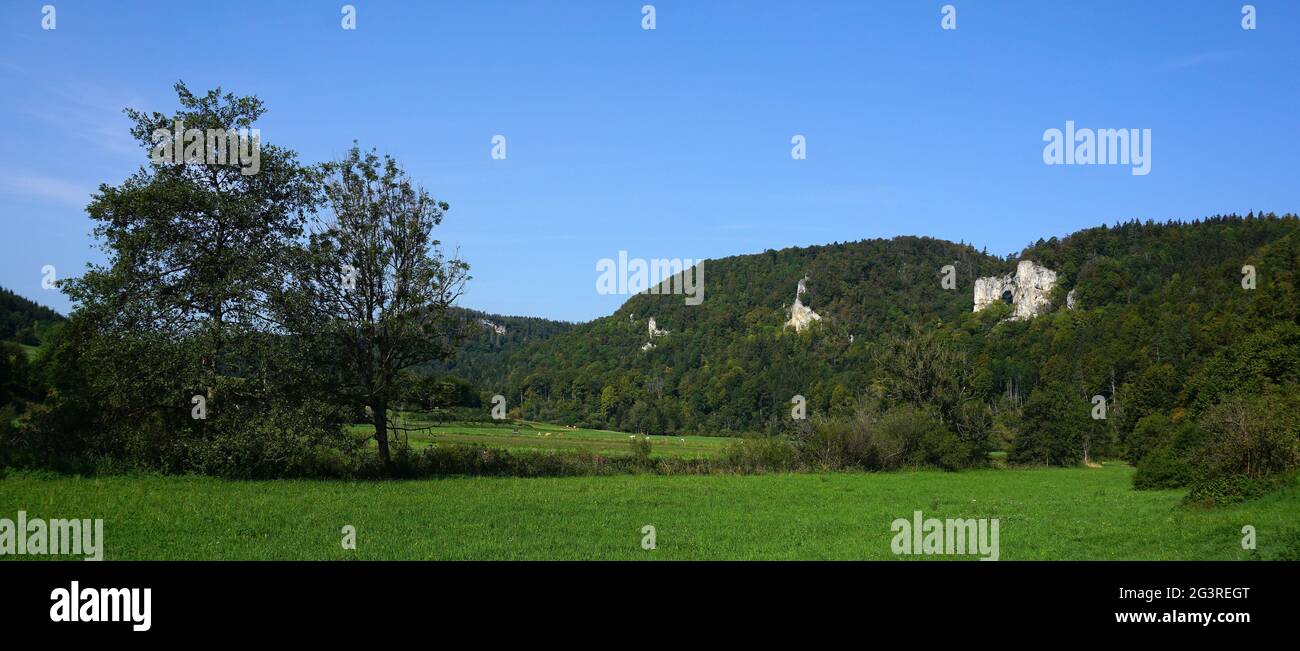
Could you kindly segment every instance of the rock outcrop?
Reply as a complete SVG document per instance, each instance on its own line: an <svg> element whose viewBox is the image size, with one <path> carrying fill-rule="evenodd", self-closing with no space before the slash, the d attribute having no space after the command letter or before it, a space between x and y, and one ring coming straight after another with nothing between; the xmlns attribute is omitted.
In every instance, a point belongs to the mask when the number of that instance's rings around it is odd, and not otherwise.
<svg viewBox="0 0 1300 651"><path fill-rule="evenodd" d="M806 291L806 283L808 279L807 275L797 283L796 299L790 309L790 317L786 323L786 327L791 327L795 328L796 332L801 332L810 326L812 322L819 321L823 318L809 307L803 304L801 297Z"/></svg>
<svg viewBox="0 0 1300 651"><path fill-rule="evenodd" d="M480 318L479 321L480 325L498 335L504 335L507 331L504 325L497 324L487 319Z"/></svg>
<svg viewBox="0 0 1300 651"><path fill-rule="evenodd" d="M974 293L974 311L978 311L996 302L1003 302L1014 306L1013 319L1031 318L1044 313L1050 306L1048 295L1055 286L1057 277L1054 271L1028 260L1021 260L1018 264L1015 274L981 278L975 280Z"/></svg>
<svg viewBox="0 0 1300 651"><path fill-rule="evenodd" d="M648 321L648 334L651 341L647 341L641 348L642 351L647 351L655 347L652 340L657 337L665 336L670 332L665 329L658 329L654 317L650 317Z"/></svg>
<svg viewBox="0 0 1300 651"><path fill-rule="evenodd" d="M648 321L648 334L651 339L668 334L668 330L664 330L658 329L654 317L650 317Z"/></svg>

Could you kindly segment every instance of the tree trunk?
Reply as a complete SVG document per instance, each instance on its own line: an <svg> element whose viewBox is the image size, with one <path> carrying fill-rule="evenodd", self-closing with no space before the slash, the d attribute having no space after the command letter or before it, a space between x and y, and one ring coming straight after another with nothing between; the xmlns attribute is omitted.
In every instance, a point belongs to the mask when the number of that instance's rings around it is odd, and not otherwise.
<svg viewBox="0 0 1300 651"><path fill-rule="evenodd" d="M386 416L387 408L386 401L378 401L371 405L376 439L378 446L379 457L386 468L390 466L391 462L389 450Z"/></svg>

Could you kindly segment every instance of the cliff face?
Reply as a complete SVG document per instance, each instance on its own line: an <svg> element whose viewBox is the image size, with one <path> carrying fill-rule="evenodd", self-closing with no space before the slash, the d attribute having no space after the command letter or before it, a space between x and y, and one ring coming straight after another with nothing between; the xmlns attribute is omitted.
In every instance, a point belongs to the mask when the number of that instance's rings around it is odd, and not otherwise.
<svg viewBox="0 0 1300 651"><path fill-rule="evenodd" d="M807 275L797 283L796 299L790 309L790 319L784 324L788 327L794 327L797 333L805 330L814 321L819 321L822 317L810 308L802 303L801 296L807 291L806 287Z"/></svg>
<svg viewBox="0 0 1300 651"><path fill-rule="evenodd" d="M1014 308L1013 319L1031 318L1046 312L1050 305L1048 294L1055 286L1057 277L1054 271L1028 260L1022 260L1018 263L1016 273L998 277L985 277L976 280L974 290L974 311L978 311L991 304L999 301L1012 304Z"/></svg>
<svg viewBox="0 0 1300 651"><path fill-rule="evenodd" d="M658 329L655 317L650 317L648 321L648 335L651 339L668 334L668 330Z"/></svg>
<svg viewBox="0 0 1300 651"><path fill-rule="evenodd" d="M648 321L648 336L650 340L645 343L641 348L642 351L648 351L655 348L652 340L657 337L660 337L668 334L668 330L657 328L657 324L654 317L650 317Z"/></svg>
<svg viewBox="0 0 1300 651"><path fill-rule="evenodd" d="M484 318L479 318L478 323L488 330L498 335L505 335L507 331L506 327L504 325L498 324Z"/></svg>

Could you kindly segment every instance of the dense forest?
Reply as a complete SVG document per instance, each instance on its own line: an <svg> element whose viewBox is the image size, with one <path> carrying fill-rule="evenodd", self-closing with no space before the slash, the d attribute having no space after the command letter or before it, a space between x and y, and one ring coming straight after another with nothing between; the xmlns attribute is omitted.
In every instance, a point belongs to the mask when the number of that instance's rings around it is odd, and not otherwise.
<svg viewBox="0 0 1300 651"><path fill-rule="evenodd" d="M0 287L0 430L29 404L43 399L45 383L41 381L42 370L32 360L39 355L39 348L43 339L50 339L64 318L55 311Z"/></svg>
<svg viewBox="0 0 1300 651"><path fill-rule="evenodd" d="M978 276L1004 271L1009 264L967 246L926 238L907 237L767 252L706 261L704 302L687 306L680 295L635 295L613 314L485 362L476 359L473 379L491 392L504 394L522 416L645 432L731 433L758 430L788 412L791 395L807 395L814 410L827 408L833 399L848 405L871 377L867 363L868 343L891 328L916 320L956 319L971 309L969 291L940 291L939 269L954 263L965 288ZM805 274L810 277L804 299L824 318L816 332L798 335L784 327L798 282ZM644 351L651 316L669 334L654 338L652 350ZM485 374L490 363L496 374Z"/></svg>
<svg viewBox="0 0 1300 651"><path fill-rule="evenodd" d="M881 335L903 334L911 324L947 331L974 363L976 396L990 404L1004 395L1020 400L1048 382L1068 382L1080 396L1104 395L1121 404L1154 374L1168 371L1179 380L1167 396L1181 405L1196 398L1183 384L1222 350L1253 333L1269 332L1296 320L1297 219L1254 215L1168 223L1133 222L1094 228L1032 244L1014 259L998 259L963 245L926 238L905 237L774 251L707 261L707 298L700 306L686 306L678 295L636 295L612 315L513 350L466 349L449 370L466 374L487 391L504 393L525 417L656 433L688 432L701 434L761 431L787 418L792 395L806 396L811 413L845 412L874 384ZM1015 322L996 309L971 313L974 278L1010 272L1018 258L1033 260L1059 273L1051 315ZM803 300L824 318L802 334L785 326L797 281L809 276ZM1256 290L1242 290L1241 267L1253 263L1260 276ZM642 352L650 316L670 334L654 338L654 348ZM940 285L940 269L949 263L957 268L957 289L947 290ZM1065 294L1075 288L1078 309L1064 310ZM1135 406L1125 416L1133 419L1141 410Z"/></svg>
<svg viewBox="0 0 1300 651"><path fill-rule="evenodd" d="M41 335L41 330L45 325L62 321L63 317L54 310L24 298L5 288L0 288L0 341L13 341L31 346L39 345Z"/></svg>
<svg viewBox="0 0 1300 651"><path fill-rule="evenodd" d="M412 372L420 375L451 376L458 380L465 380L476 387L490 387L500 375L502 360L512 357L526 346L556 335L570 331L576 326L572 323L536 317L508 316L485 313L480 311L459 308L453 311L460 320L473 325L451 359L423 364Z"/></svg>

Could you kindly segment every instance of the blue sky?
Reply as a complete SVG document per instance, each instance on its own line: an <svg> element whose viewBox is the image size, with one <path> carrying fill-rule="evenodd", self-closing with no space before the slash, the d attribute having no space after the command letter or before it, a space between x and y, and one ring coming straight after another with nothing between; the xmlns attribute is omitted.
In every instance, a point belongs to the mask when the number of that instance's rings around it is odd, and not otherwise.
<svg viewBox="0 0 1300 651"><path fill-rule="evenodd" d="M181 78L196 92L217 86L266 101L261 136L313 162L339 157L354 140L393 155L451 209L439 237L471 262L473 279L462 305L492 312L585 321L611 312L627 297L596 294L596 262L626 249L633 258L714 258L775 248L911 234L963 240L1004 256L1037 239L1127 219L1190 219L1218 213L1300 210L1296 153L1300 144L1300 2L1257 0L1258 29L1241 29L1241 1L1145 2L971 0L870 2L656 1L656 30L641 29L643 1L387 2L356 0L357 30L341 30L341 2L93 2L8 0L0 8L0 222L4 238L0 285L66 312L70 305L56 290L41 290L41 267L54 264L60 276L78 275L88 261L100 261L83 208L99 183L117 184L148 158L127 136L126 106L168 112L177 108L172 83ZM1042 163L1043 132L1070 119L1080 127L1152 129L1152 172L1138 177L1122 166L1049 166ZM957 30L940 29L942 5L957 7ZM56 6L57 29L41 30L41 5ZM491 137L506 135L508 159L491 159ZM807 160L791 159L791 137L807 137Z"/></svg>

